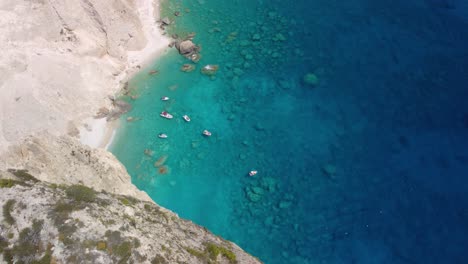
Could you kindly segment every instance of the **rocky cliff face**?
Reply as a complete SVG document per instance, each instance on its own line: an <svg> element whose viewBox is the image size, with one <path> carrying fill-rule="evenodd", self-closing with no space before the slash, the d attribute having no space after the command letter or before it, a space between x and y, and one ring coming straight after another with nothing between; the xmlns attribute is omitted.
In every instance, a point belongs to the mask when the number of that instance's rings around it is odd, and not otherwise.
<svg viewBox="0 0 468 264"><path fill-rule="evenodd" d="M160 37L154 14L158 10L156 0L3 0L0 3L0 48L2 53L0 60L0 152L28 135L44 130L56 135L72 133L80 126L83 119L93 116L101 106L111 106L107 97L116 93L121 87L119 81L126 77L129 71L135 71L143 60L166 45L166 39Z"/></svg>
<svg viewBox="0 0 468 264"><path fill-rule="evenodd" d="M0 262L13 263L260 263L256 259L242 251L239 247L212 234L205 229L188 221L180 219L177 215L150 202L136 199L132 197L112 194L105 192L98 192L82 185L60 185L41 182L25 171L18 170L0 171L0 212Z"/></svg>
<svg viewBox="0 0 468 264"><path fill-rule="evenodd" d="M82 184L93 188L98 191L104 190L111 193L132 196L139 199L147 201L152 201L146 193L139 190L131 183L131 179L123 165L110 153L102 149L94 149L81 144L75 139L65 135L58 137L52 135L46 132L42 132L34 136L30 136L18 145L10 146L7 152L0 156L0 169L14 168L27 170L40 180L58 184Z"/></svg>

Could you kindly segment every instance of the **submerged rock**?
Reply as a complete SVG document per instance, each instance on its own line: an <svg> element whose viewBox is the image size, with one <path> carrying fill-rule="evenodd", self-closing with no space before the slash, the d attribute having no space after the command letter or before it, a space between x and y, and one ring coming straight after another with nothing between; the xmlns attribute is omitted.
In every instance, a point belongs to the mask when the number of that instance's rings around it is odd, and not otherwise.
<svg viewBox="0 0 468 264"><path fill-rule="evenodd" d="M136 117L130 116L126 118L126 121L129 122L133 122L138 121L142 119L141 117Z"/></svg>
<svg viewBox="0 0 468 264"><path fill-rule="evenodd" d="M218 72L219 66L217 65L210 65L210 64L205 66L201 69L201 73L206 74L204 75L208 75L210 76L216 74L217 70Z"/></svg>
<svg viewBox="0 0 468 264"><path fill-rule="evenodd" d="M259 202L262 198L262 196L258 194L256 194L252 192L247 192L247 198L252 202Z"/></svg>
<svg viewBox="0 0 468 264"><path fill-rule="evenodd" d="M309 73L307 74L303 77L303 79L304 83L311 86L315 86L319 84L318 83L319 81L317 76L313 73Z"/></svg>
<svg viewBox="0 0 468 264"><path fill-rule="evenodd" d="M158 169L158 173L161 174L168 174L170 170L168 166L166 165L161 165L163 166L159 166Z"/></svg>
<svg viewBox="0 0 468 264"><path fill-rule="evenodd" d="M164 17L161 21L161 24L165 26L172 24L171 23L170 19L168 17Z"/></svg>
<svg viewBox="0 0 468 264"><path fill-rule="evenodd" d="M193 72L191 71L195 70L195 65L191 64L183 64L180 69L181 71L186 72Z"/></svg>
<svg viewBox="0 0 468 264"><path fill-rule="evenodd" d="M158 167L164 164L166 161L168 157L169 156L164 155L162 156L154 163L154 167Z"/></svg>
<svg viewBox="0 0 468 264"><path fill-rule="evenodd" d="M189 58L190 60L196 63L197 62L201 59L201 55L197 53L192 54Z"/></svg>

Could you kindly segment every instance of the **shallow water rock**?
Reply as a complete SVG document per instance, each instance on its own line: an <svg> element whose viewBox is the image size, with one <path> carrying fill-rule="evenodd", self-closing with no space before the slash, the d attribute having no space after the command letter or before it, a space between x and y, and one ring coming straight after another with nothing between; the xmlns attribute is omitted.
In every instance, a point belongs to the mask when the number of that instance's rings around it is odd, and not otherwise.
<svg viewBox="0 0 468 264"><path fill-rule="evenodd" d="M161 20L162 25L166 26L171 24L171 22L169 18L167 17L165 17L162 19Z"/></svg>
<svg viewBox="0 0 468 264"><path fill-rule="evenodd" d="M252 192L256 193L254 194L262 195L264 194L264 190L262 188L258 187L254 186L256 187L253 187L251 188Z"/></svg>
<svg viewBox="0 0 468 264"><path fill-rule="evenodd" d="M270 192L274 192L276 185L276 180L274 178L268 177L263 177L265 178L261 178L260 185L263 188L269 191Z"/></svg>
<svg viewBox="0 0 468 264"><path fill-rule="evenodd" d="M186 72L191 72L195 70L195 65L191 64L183 64L180 69L181 71Z"/></svg>
<svg viewBox="0 0 468 264"><path fill-rule="evenodd" d="M176 45L177 49L178 49L180 54L184 55L188 55L192 54L197 51L197 46L190 40L185 40L177 44Z"/></svg>
<svg viewBox="0 0 468 264"><path fill-rule="evenodd" d="M248 192L247 194L247 198L252 202L259 202L262 198L262 196L254 193L252 192Z"/></svg>
<svg viewBox="0 0 468 264"><path fill-rule="evenodd" d="M215 74L216 74L217 70L218 72L219 66L217 65L213 65L209 64L205 66L201 69L201 72L202 74L211 76Z"/></svg>
<svg viewBox="0 0 468 264"><path fill-rule="evenodd" d="M166 165L161 165L163 166L159 166L158 169L158 173L161 174L166 174L170 173L170 168Z"/></svg>
<svg viewBox="0 0 468 264"><path fill-rule="evenodd" d="M154 163L154 167L158 167L163 165L166 161L168 157L169 156L164 155L162 156Z"/></svg>
<svg viewBox="0 0 468 264"><path fill-rule="evenodd" d="M191 61L196 63L197 62L201 59L201 55L197 53L193 53L195 54L192 54L189 58Z"/></svg>

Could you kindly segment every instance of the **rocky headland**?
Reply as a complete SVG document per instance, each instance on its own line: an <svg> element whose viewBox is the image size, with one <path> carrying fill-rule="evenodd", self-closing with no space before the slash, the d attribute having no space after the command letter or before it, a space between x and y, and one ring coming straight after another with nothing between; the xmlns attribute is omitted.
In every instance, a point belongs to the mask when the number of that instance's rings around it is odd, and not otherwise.
<svg viewBox="0 0 468 264"><path fill-rule="evenodd" d="M243 251L237 246L214 235L204 228L186 220L181 219L173 213L149 201L142 201L130 196L112 194L105 191L98 192L83 185L52 184L40 181L30 174L22 170L0 171L0 198L2 202L0 220L0 252L3 256L1 263L160 263L259 263L259 261Z"/></svg>

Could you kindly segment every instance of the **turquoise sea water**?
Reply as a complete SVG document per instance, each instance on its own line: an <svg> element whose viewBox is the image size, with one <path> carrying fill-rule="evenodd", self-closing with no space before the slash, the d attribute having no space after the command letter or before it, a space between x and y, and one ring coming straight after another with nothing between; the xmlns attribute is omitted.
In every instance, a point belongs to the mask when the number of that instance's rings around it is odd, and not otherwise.
<svg viewBox="0 0 468 264"><path fill-rule="evenodd" d="M184 0L164 3L163 15L175 21L169 32L183 37L192 32L197 33L194 42L202 46L202 58L194 72L184 73L179 70L183 63L190 63L173 49L132 80L129 86L136 100L130 100L134 109L125 116L111 150L127 168L135 184L150 195L156 202L234 242L266 263L465 263L468 244L468 110L468 10L461 1L416 0L391 2L363 0L341 1L248 1ZM207 64L217 64L221 67L214 78L202 75L199 68ZM167 173L162 175L153 163L166 156ZM319 79L316 85L305 84L303 77L311 72ZM171 121L158 115L164 109L175 116ZM208 139L200 134L206 128L214 135ZM260 171L254 178L246 175L251 168ZM181 117L187 113L193 121L186 123ZM124 121L129 116L142 119L132 122ZM167 139L156 138L159 133L169 134ZM160 98L167 95L172 99L164 103ZM147 74L152 68L160 72L155 75ZM174 17L174 11L180 11L181 17ZM145 155L145 149L151 150L152 155Z"/></svg>

